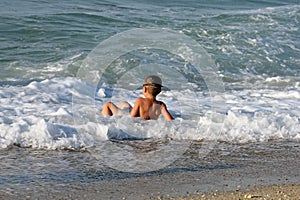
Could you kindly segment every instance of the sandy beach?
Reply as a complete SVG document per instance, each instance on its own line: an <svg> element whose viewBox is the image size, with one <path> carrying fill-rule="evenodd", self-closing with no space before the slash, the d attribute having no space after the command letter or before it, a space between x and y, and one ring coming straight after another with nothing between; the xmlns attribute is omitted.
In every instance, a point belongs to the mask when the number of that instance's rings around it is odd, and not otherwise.
<svg viewBox="0 0 300 200"><path fill-rule="evenodd" d="M225 200L229 199L234 200L251 199L264 200L273 200L277 199L286 200L299 200L300 198L300 185L298 184L291 184L289 185L277 185L265 186L257 187L250 189L231 191L222 192L218 191L215 192L205 193L191 197L186 197L178 198L178 200L208 200L212 199L217 200Z"/></svg>
<svg viewBox="0 0 300 200"><path fill-rule="evenodd" d="M243 189L237 189L234 191L214 191L201 193L200 191L180 197L174 197L172 193L163 195L159 192L148 194L150 193L141 194L137 196L132 195L133 192L132 189L128 189L128 193L123 195L123 197L117 195L112 192L110 197L108 196L103 196L98 187L99 185L96 184L92 186L90 185L85 189L81 186L76 186L68 187L64 194L55 193L49 188L47 188L51 191L38 194L34 194L27 191L29 193L20 196L8 195L2 194L0 199L123 199L121 200L130 199L154 199L160 200L164 199L169 200L231 200L245 200L249 199L260 200L300 200L300 184L271 185L267 186L258 186L253 188Z"/></svg>
<svg viewBox="0 0 300 200"><path fill-rule="evenodd" d="M53 152L47 155L47 161L52 162L63 160L73 164L65 168L69 173L56 169L56 175L50 173L40 174L29 173L25 168L20 181L20 175L10 175L5 181L2 175L0 187L0 199L123 199L236 199L299 199L300 189L300 174L299 145L295 142L270 142L266 143L238 144L218 144L206 157L198 158L196 152L199 146L195 145L178 160L166 168L155 172L137 173L129 173L121 172L111 169L103 169L97 160L91 158L88 154L80 152ZM35 171L36 165L32 165L31 170ZM3 162L1 168L5 170L4 163L9 160ZM22 167L21 159L18 166ZM17 154L22 154L22 148Z"/></svg>

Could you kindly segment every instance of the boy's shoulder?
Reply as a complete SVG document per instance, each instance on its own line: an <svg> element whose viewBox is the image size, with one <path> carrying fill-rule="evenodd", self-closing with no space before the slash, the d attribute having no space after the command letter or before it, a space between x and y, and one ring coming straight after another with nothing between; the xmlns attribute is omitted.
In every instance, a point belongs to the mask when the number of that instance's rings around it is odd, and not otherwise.
<svg viewBox="0 0 300 200"><path fill-rule="evenodd" d="M136 103L138 103L147 102L147 98L139 97L136 99ZM165 107L165 103L161 101L156 101L158 100L154 101L157 103L155 104L164 105Z"/></svg>
<svg viewBox="0 0 300 200"><path fill-rule="evenodd" d="M135 104L139 104L145 101L145 98L139 97L137 98L136 99Z"/></svg>
<svg viewBox="0 0 300 200"><path fill-rule="evenodd" d="M138 97L137 99L136 97L136 101L144 101L146 99L142 97Z"/></svg>

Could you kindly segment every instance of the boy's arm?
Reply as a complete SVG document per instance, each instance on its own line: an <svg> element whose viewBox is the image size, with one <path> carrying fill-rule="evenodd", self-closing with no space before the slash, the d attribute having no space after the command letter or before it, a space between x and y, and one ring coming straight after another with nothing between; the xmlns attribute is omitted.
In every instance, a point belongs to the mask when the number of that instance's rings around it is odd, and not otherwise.
<svg viewBox="0 0 300 200"><path fill-rule="evenodd" d="M135 117L139 117L139 111L140 103L140 99L139 98L135 100L137 101L134 103L134 107L132 109L130 113L130 116Z"/></svg>
<svg viewBox="0 0 300 200"><path fill-rule="evenodd" d="M172 115L171 115L167 109L166 105L165 105L163 102L162 106L161 110L162 108L161 112L167 120L168 121L170 121L174 119Z"/></svg>

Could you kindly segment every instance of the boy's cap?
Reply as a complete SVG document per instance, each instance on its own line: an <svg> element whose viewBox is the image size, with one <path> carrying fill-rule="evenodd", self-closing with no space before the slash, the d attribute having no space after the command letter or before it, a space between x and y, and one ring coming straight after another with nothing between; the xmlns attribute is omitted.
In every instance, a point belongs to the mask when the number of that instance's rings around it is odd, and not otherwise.
<svg viewBox="0 0 300 200"><path fill-rule="evenodd" d="M162 81L160 77L153 75L151 75L144 79L144 83L143 86L152 86L163 87L162 85Z"/></svg>

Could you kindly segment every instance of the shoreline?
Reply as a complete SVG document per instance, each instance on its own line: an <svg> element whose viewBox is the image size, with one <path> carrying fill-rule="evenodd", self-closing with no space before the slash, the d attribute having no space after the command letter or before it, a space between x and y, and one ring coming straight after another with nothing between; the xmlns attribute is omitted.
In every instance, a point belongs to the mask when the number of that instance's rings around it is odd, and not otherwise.
<svg viewBox="0 0 300 200"><path fill-rule="evenodd" d="M3 152L3 160L0 164L2 170L0 178L0 199L82 199L125 199L132 200L171 199L183 199L187 200L198 199L246 199L244 195L251 195L251 199L300 199L300 173L299 146L298 142L269 142L267 143L255 143L239 145L219 143L206 157L199 157L199 149L201 149L201 143L192 145L190 151L186 153L179 159L167 168L153 172L143 173L126 173L106 168L87 153L60 151L35 151L27 149L16 148L14 153L11 149L9 154ZM34 156L31 161L35 165L28 165L28 155ZM60 162L64 163L65 167L61 168Z"/></svg>
<svg viewBox="0 0 300 200"><path fill-rule="evenodd" d="M257 171L255 178L254 172L244 173L244 177L240 177L240 173L249 170L242 167L239 169L233 168L223 169L182 172L166 173L112 180L107 180L91 182L59 183L55 182L43 183L28 183L0 186L1 199L43 199L47 200L58 199L98 199L147 200L165 199L174 200L204 200L213 199L217 200L226 199L267 199L280 199L299 200L300 196L300 185L299 176L295 178L297 170L290 174L291 176L287 177L283 180L278 180L274 182L274 178L269 176L271 174L266 174L263 179L256 178L263 176L264 171ZM292 170L289 167L288 171Z"/></svg>

